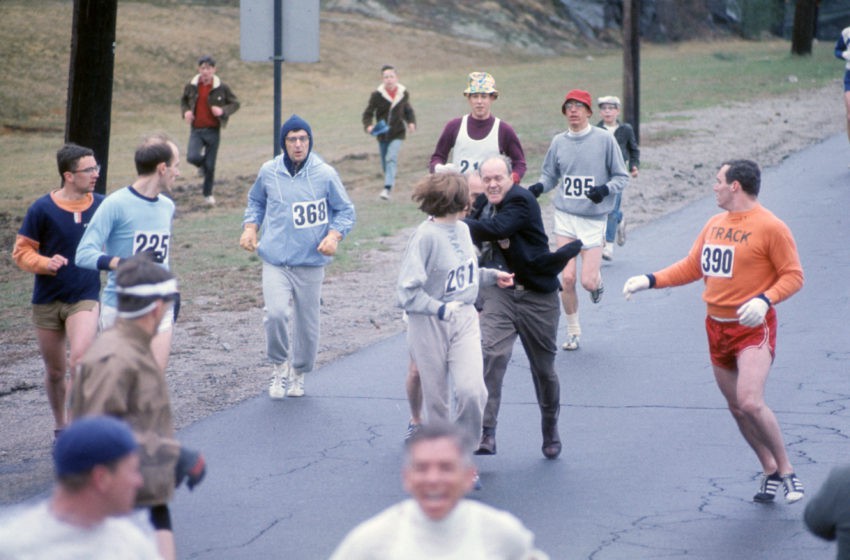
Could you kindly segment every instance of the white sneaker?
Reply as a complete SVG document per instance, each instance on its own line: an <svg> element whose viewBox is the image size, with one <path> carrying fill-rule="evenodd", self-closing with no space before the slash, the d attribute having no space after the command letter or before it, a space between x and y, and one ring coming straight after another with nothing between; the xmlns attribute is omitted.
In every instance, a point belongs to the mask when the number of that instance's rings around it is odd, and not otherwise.
<svg viewBox="0 0 850 560"><path fill-rule="evenodd" d="M215 200L214 196L210 195L210 196L205 197L205 201L208 205L213 206L216 204L216 200Z"/></svg>
<svg viewBox="0 0 850 560"><path fill-rule="evenodd" d="M289 382L288 385L287 396L292 397L300 397L304 395L304 373L298 371L290 368Z"/></svg>
<svg viewBox="0 0 850 560"><path fill-rule="evenodd" d="M286 390L285 385L289 372L288 364L286 363L274 365L269 388L269 398L276 400L284 399L286 395Z"/></svg>
<svg viewBox="0 0 850 560"><path fill-rule="evenodd" d="M568 351L576 351L579 347L579 335L573 335L568 335L567 341L562 345L562 349Z"/></svg>
<svg viewBox="0 0 850 560"><path fill-rule="evenodd" d="M384 200L389 200L391 195L390 193L391 193L390 189L384 188L380 195L380 198Z"/></svg>
<svg viewBox="0 0 850 560"><path fill-rule="evenodd" d="M613 261L613 244L605 241L602 250L602 256L603 260L608 261Z"/></svg>

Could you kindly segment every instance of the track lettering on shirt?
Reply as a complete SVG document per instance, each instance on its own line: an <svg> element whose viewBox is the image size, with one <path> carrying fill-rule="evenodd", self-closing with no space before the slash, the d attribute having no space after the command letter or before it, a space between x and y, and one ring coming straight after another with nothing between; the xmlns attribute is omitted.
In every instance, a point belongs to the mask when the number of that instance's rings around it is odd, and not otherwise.
<svg viewBox="0 0 850 560"><path fill-rule="evenodd" d="M160 263L167 263L169 254L170 244L170 232L166 231L142 231L136 230L133 235L133 255L143 252L147 252L151 253L155 262Z"/></svg>
<svg viewBox="0 0 850 560"><path fill-rule="evenodd" d="M327 199L320 199L318 200L292 203L293 224L296 229L308 228L328 223Z"/></svg>
<svg viewBox="0 0 850 560"><path fill-rule="evenodd" d="M732 278L735 250L735 246L731 245L726 245L704 244L701 255L701 267L704 275L713 277Z"/></svg>
<svg viewBox="0 0 850 560"><path fill-rule="evenodd" d="M565 198L584 198L590 188L594 187L595 183L595 178L592 176L579 176L565 175L562 180L562 193Z"/></svg>
<svg viewBox="0 0 850 560"><path fill-rule="evenodd" d="M449 271L447 277L445 287L445 294L447 295L463 291L471 287L475 284L475 269L473 259L470 258L457 268Z"/></svg>

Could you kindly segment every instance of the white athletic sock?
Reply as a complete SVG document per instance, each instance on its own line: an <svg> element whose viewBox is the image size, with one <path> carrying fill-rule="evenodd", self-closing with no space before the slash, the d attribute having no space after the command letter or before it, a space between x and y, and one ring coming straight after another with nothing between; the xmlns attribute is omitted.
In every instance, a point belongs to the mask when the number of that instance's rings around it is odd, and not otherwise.
<svg viewBox="0 0 850 560"><path fill-rule="evenodd" d="M581 336L581 328L579 322L579 313L577 312L573 314L566 314L567 326L567 333L570 335Z"/></svg>

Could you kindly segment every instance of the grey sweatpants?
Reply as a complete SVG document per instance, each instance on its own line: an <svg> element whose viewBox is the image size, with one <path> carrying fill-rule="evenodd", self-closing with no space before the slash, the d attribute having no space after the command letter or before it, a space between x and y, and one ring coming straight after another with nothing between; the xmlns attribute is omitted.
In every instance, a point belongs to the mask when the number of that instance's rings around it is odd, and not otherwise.
<svg viewBox="0 0 850 560"><path fill-rule="evenodd" d="M484 382L480 331L477 313L473 305L465 305L456 312L452 321L440 320L437 316L420 314L409 314L407 339L411 354L419 369L423 395L425 422L439 420L448 422L452 421L450 410L450 382L454 389L454 421L467 435L470 451L477 448L482 428L482 417L487 398L487 392Z"/></svg>
<svg viewBox="0 0 850 560"><path fill-rule="evenodd" d="M310 372L314 366L317 353L320 330L320 314L321 288L324 276L324 267L284 267L276 266L263 262L262 277L264 304L264 317L263 321L266 334L267 356L272 363L279 364L291 359L292 368L303 373ZM290 322L292 334L292 342L291 349L289 334Z"/></svg>

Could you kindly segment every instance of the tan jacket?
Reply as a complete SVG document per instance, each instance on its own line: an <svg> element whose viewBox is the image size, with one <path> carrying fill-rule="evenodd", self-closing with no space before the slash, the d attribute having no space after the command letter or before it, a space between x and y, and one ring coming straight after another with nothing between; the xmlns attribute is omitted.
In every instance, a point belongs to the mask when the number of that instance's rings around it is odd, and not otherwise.
<svg viewBox="0 0 850 560"><path fill-rule="evenodd" d="M175 469L181 444L175 439L169 394L164 376L161 372L150 349L151 336L132 322L119 319L115 326L98 337L86 353L78 369L71 400L71 411L74 418L96 414L106 414L121 418L129 424L140 445L141 470L145 484L138 494L136 502L138 506L164 505L171 499L175 486Z"/></svg>

